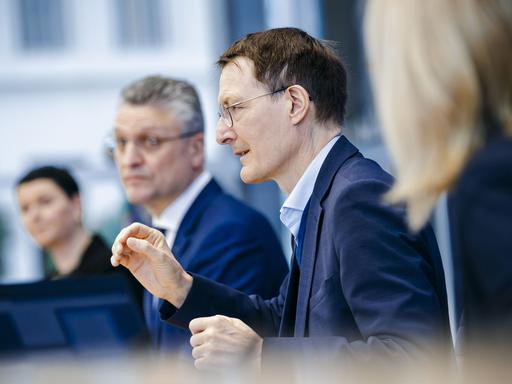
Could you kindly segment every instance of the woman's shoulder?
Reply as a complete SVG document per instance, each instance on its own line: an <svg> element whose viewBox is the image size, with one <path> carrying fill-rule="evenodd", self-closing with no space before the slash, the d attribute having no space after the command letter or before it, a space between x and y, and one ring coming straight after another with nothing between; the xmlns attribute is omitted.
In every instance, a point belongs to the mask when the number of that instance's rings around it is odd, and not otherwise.
<svg viewBox="0 0 512 384"><path fill-rule="evenodd" d="M110 263L111 250L103 238L99 234L93 233L91 237L91 240L88 246L85 250L82 256L80 265L78 267L75 271L75 275L94 275L112 271L113 269Z"/></svg>
<svg viewBox="0 0 512 384"><path fill-rule="evenodd" d="M488 142L471 157L458 180L455 191L461 193L474 190L484 189L488 187L499 188L503 187L507 188L512 186L512 137L507 137L501 136Z"/></svg>
<svg viewBox="0 0 512 384"><path fill-rule="evenodd" d="M88 249L91 249L97 252L101 251L103 253L111 253L111 249L106 242L102 236L96 233L93 233L91 237L91 241L89 245Z"/></svg>

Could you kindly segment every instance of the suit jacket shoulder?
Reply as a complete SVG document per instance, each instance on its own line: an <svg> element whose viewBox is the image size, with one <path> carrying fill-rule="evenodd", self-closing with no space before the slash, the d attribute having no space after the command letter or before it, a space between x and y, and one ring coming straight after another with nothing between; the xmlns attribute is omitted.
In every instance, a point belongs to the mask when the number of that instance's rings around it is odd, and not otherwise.
<svg viewBox="0 0 512 384"><path fill-rule="evenodd" d="M214 280L251 294L259 294L265 297L271 297L276 293L287 270L287 266L279 242L268 221L258 212L224 192L213 179L201 193L186 214L177 234L173 250L184 267L192 272L201 274Z"/></svg>

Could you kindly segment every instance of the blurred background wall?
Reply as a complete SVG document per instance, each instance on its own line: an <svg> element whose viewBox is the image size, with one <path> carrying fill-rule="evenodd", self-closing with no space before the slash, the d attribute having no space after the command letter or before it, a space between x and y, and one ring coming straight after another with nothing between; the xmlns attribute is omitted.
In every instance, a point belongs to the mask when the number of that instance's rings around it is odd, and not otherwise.
<svg viewBox="0 0 512 384"><path fill-rule="evenodd" d="M239 181L239 163L229 150L214 143L217 109L218 70L215 65L216 58L231 42L247 33L280 26L300 27L315 36L330 41L346 64L349 76L349 100L347 121L343 131L369 157L375 159L387 170L391 171L381 140L373 109L363 50L361 30L364 0L7 0L0 1L0 282L14 282L38 279L42 274L42 256L20 224L14 192L14 183L19 175L34 166L45 164L65 165L73 171L81 185L86 225L111 240L127 219L127 205L113 164L106 154L104 142L111 129L121 87L142 76L159 73L188 80L197 86L201 96L207 125L207 166L229 191L253 205L268 217L282 238L284 248L288 249L289 235L280 224L278 214L283 197L274 183L247 186ZM451 287L451 266L445 210L442 203L433 219L447 270L447 284Z"/></svg>

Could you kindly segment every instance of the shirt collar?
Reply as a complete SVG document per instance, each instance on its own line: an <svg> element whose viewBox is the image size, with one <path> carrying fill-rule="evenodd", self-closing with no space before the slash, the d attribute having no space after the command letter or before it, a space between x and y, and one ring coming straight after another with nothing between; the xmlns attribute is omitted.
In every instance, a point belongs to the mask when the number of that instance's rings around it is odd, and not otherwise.
<svg viewBox="0 0 512 384"><path fill-rule="evenodd" d="M339 138L339 134L327 143L311 162L288 197L283 204L280 211L280 220L290 231L295 237L297 237L303 212L309 200L314 188L317 177L324 162L328 154L336 142Z"/></svg>
<svg viewBox="0 0 512 384"><path fill-rule="evenodd" d="M200 193L212 178L211 174L204 170L187 188L184 192L163 211L159 217L153 216L152 219L153 226L163 228L169 231L176 233L184 216Z"/></svg>

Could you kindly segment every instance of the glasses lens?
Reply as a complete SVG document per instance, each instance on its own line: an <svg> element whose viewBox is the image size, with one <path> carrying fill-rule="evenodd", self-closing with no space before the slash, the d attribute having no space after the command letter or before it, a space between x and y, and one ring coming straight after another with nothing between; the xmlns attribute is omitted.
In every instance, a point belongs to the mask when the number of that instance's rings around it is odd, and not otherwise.
<svg viewBox="0 0 512 384"><path fill-rule="evenodd" d="M233 121L229 110L226 110L226 116L225 121L227 126L231 128L233 125Z"/></svg>
<svg viewBox="0 0 512 384"><path fill-rule="evenodd" d="M229 112L224 106L220 105L219 108L219 114L221 118L222 118L225 125L229 127L232 127L233 123L232 122L231 116Z"/></svg>
<svg viewBox="0 0 512 384"><path fill-rule="evenodd" d="M108 135L104 140L104 146L103 150L105 155L110 158L113 159L116 148L116 143L115 136L111 135Z"/></svg>

